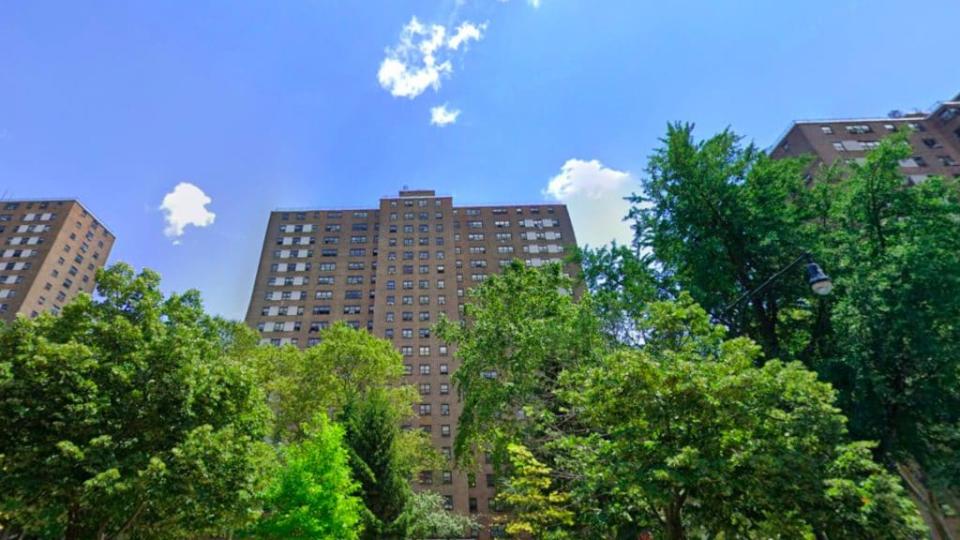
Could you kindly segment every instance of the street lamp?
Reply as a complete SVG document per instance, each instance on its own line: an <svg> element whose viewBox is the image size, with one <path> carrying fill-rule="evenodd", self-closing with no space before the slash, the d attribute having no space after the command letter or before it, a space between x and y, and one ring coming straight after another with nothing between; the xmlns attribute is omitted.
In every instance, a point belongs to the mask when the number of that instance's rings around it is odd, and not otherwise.
<svg viewBox="0 0 960 540"><path fill-rule="evenodd" d="M723 314L728 312L745 300L757 295L782 276L802 262L806 262L807 281L814 293L819 296L824 296L830 293L833 287L832 280L813 259L809 252L805 252L787 266L774 274L760 285L756 288L743 294L723 310Z"/></svg>
<svg viewBox="0 0 960 540"><path fill-rule="evenodd" d="M832 281L829 276L824 273L820 266L811 260L807 264L808 283L815 294L822 296L828 295L832 290L833 286Z"/></svg>

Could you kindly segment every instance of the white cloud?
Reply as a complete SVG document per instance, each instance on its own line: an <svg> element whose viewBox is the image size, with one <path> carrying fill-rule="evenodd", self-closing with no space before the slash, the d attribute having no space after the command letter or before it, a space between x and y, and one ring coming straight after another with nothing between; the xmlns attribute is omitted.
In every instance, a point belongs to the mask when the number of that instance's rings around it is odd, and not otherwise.
<svg viewBox="0 0 960 540"><path fill-rule="evenodd" d="M205 227L214 223L215 214L207 209L206 205L211 203L212 199L208 196L196 185L186 182L181 182L176 185L173 190L165 195L160 208L165 214L166 226L163 233L168 237L174 238L174 244L180 244L177 238L183 235L186 226Z"/></svg>
<svg viewBox="0 0 960 540"><path fill-rule="evenodd" d="M431 117L430 124L442 127L456 122L459 115L460 115L461 111L457 109L448 109L446 104L431 108Z"/></svg>
<svg viewBox="0 0 960 540"><path fill-rule="evenodd" d="M465 20L457 29L456 33L448 40L447 45L451 50L457 50L461 44L471 40L478 41L482 38L482 34L486 29L487 24L485 23L478 25Z"/></svg>
<svg viewBox="0 0 960 540"><path fill-rule="evenodd" d="M397 45L387 49L386 55L379 68L377 77L380 85L394 96L413 98L417 97L429 88L439 89L442 77L452 75L453 67L451 54L470 41L480 41L486 28L486 22L478 25L465 20L452 34L445 26L437 24L425 25L413 16L403 28Z"/></svg>
<svg viewBox="0 0 960 540"><path fill-rule="evenodd" d="M531 6L535 8L539 8L541 4L541 0L527 0L527 3ZM511 0L497 0L501 3L506 3L510 1Z"/></svg>
<svg viewBox="0 0 960 540"><path fill-rule="evenodd" d="M628 223L622 220L629 210L630 204L623 199L638 189L639 184L630 173L606 167L597 160L570 159L564 163L559 174L553 177L543 191L544 195L565 203L569 210L579 245L601 246L615 240L622 244L629 244L632 239L632 232Z"/></svg>

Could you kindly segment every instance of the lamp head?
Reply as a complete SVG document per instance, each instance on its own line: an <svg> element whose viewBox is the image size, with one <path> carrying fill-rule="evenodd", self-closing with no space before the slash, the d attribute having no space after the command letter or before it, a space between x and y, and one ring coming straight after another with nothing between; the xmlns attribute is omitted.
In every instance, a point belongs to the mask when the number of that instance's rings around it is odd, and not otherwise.
<svg viewBox="0 0 960 540"><path fill-rule="evenodd" d="M810 261L806 266L809 285L815 294L822 296L829 294L832 290L833 286L832 281L829 276L826 275L818 264Z"/></svg>

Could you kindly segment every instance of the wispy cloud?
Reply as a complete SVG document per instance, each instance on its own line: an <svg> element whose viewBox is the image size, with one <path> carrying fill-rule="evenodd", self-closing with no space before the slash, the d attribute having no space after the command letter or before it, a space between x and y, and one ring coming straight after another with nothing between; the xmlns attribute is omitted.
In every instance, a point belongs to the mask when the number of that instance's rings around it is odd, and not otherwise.
<svg viewBox="0 0 960 540"><path fill-rule="evenodd" d="M445 26L437 24L424 25L415 16L402 29L398 43L386 50L386 55L379 68L377 76L379 85L396 97L415 98L431 87L435 90L440 88L442 78L450 76L453 71L452 54L471 41L481 40L487 23L478 24L467 21L463 22L451 33Z"/></svg>
<svg viewBox="0 0 960 540"><path fill-rule="evenodd" d="M431 108L431 117L430 124L441 127L455 123L461 111L457 109L448 109L447 105L446 104Z"/></svg>
<svg viewBox="0 0 960 540"><path fill-rule="evenodd" d="M168 237L174 239L174 244L179 244L179 238L184 234L185 228L190 225L197 227L205 227L213 224L215 219L216 215L207 209L206 205L212 203L212 199L193 183L181 182L176 185L173 190L164 196L160 209L164 212L166 224L164 234Z"/></svg>
<svg viewBox="0 0 960 540"><path fill-rule="evenodd" d="M622 244L629 244L632 238L630 226L622 220L629 210L629 203L623 199L637 189L638 183L630 173L606 167L598 160L569 159L563 165L560 172L550 180L543 192L545 196L558 200L567 204L577 235L578 243L594 246L604 245L614 240Z"/></svg>

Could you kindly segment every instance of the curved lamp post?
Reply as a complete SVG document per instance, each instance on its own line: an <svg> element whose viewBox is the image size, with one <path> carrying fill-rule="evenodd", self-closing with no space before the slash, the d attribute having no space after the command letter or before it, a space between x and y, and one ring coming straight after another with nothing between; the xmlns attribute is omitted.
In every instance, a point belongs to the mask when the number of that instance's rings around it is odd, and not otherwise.
<svg viewBox="0 0 960 540"><path fill-rule="evenodd" d="M787 266L777 272L756 288L743 294L732 303L725 308L722 313L727 313L745 300L757 295L786 273L797 266L802 262L806 262L807 281L814 293L819 296L823 296L828 294L832 291L833 285L831 279L813 259L809 252L805 252Z"/></svg>

